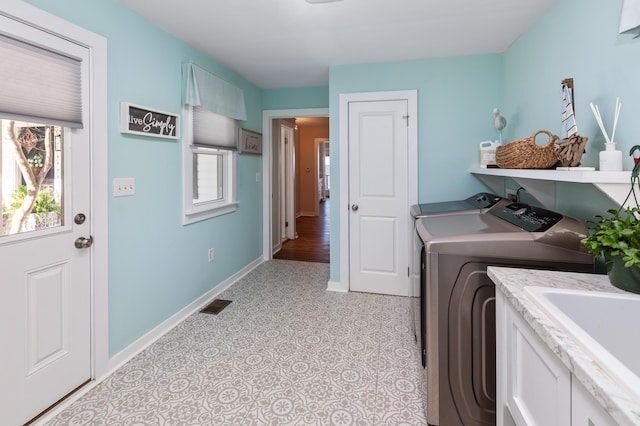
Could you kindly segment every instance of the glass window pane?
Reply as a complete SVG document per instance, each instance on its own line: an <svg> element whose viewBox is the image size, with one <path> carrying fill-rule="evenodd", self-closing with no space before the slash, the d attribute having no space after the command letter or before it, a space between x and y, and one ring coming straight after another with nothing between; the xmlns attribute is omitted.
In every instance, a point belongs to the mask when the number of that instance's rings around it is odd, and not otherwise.
<svg viewBox="0 0 640 426"><path fill-rule="evenodd" d="M63 127L4 119L0 121L0 174L2 178L2 184L0 188L0 198L2 202L2 220L0 228L0 236L11 235L61 226L63 222Z"/></svg>
<svg viewBox="0 0 640 426"><path fill-rule="evenodd" d="M224 198L223 187L223 154L212 151L211 153L207 153L199 152L194 154L194 171L193 200L194 204L202 203L221 200Z"/></svg>

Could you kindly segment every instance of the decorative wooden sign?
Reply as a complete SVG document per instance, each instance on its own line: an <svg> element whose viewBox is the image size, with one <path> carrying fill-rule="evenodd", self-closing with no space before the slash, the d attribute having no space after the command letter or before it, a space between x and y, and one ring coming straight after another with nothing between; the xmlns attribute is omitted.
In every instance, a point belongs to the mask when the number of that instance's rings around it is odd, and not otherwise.
<svg viewBox="0 0 640 426"><path fill-rule="evenodd" d="M121 102L121 132L156 137L176 139L180 138L179 115L153 110L126 102Z"/></svg>
<svg viewBox="0 0 640 426"><path fill-rule="evenodd" d="M262 155L262 134L245 129L240 128L238 138L238 151L241 153L255 154Z"/></svg>

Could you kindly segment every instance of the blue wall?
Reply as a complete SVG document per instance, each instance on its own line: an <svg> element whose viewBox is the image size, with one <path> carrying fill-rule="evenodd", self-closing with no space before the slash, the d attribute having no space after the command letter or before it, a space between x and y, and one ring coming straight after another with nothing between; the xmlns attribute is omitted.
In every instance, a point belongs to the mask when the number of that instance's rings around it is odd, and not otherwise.
<svg viewBox="0 0 640 426"><path fill-rule="evenodd" d="M430 202L463 197L486 188L467 172L468 167L478 165L478 142L496 138L490 111L497 105L508 120L504 141L526 137L541 128L558 133L560 128L561 98L560 81L568 77L574 77L576 101L576 113L580 134L590 137L587 152L583 157L582 165L598 166L598 152L603 149L604 141L588 105L591 101L598 105L610 130L617 95L623 104L616 136L618 147L625 154L624 167L628 171L632 166L632 160L626 156L630 147L640 142L640 120L634 119L640 112L640 84L637 77L640 66L640 39L632 40L631 36L617 34L622 0L603 2L585 2L578 0L556 0L537 22L505 54L497 55L336 67L330 71L331 141L339 141L338 95L347 92L419 89L419 202ZM586 220L616 205L590 184L556 184L556 210ZM339 223L334 219L331 232L331 279L339 282ZM339 171L338 144L332 143L332 194L339 198ZM331 215L339 218L339 206L334 202Z"/></svg>
<svg viewBox="0 0 640 426"><path fill-rule="evenodd" d="M538 129L548 129L555 133L560 131L561 93L560 84L562 79L572 77L575 85L576 115L579 133L590 138L581 165L598 167L598 154L604 147L604 140L589 106L590 101L599 106L608 132L611 133L616 97L620 97L622 106L616 134L617 148L623 152L624 170L631 170L633 162L627 155L630 148L640 142L640 81L637 76L640 65L640 39L633 40L632 36L618 34L622 0L600 1L556 0L543 16L505 53L505 105L502 111L509 121L505 136L514 139L528 136ZM572 184L556 184L556 210L587 220L611 208L618 207L590 185Z"/></svg>
<svg viewBox="0 0 640 426"><path fill-rule="evenodd" d="M312 87L272 89L267 89L263 90L263 101L262 106L264 110L326 108L329 106L329 90L328 86L314 86Z"/></svg>
<svg viewBox="0 0 640 426"><path fill-rule="evenodd" d="M479 163L479 141L497 139L498 135L493 126L492 110L503 103L503 64L501 54L477 56L333 67L330 72L330 98L332 190L332 198L339 200L340 195L339 156L339 113L339 97L340 93L401 90L418 90L418 145L419 191L418 198L420 202L432 202L465 197L475 192L487 189L483 184L468 173L468 166ZM340 273L340 250L339 203L333 202L331 208L331 274L331 280L338 282Z"/></svg>
<svg viewBox="0 0 640 426"><path fill-rule="evenodd" d="M262 255L262 217L262 187L254 181L256 173L262 171L260 156L238 155L237 192L240 205L236 212L187 226L181 224L182 177L180 141L126 135L119 133L119 110L121 100L181 115L181 62L190 59L244 90L248 119L239 125L252 130L261 131L262 119L262 93L259 88L163 31L112 0L68 0L61 2L30 0L32 4L85 28L102 35L108 39L108 104L109 181L117 177L134 177L136 181L136 196L109 199L109 309L110 353L115 354L181 309ZM207 250L210 246L216 249L216 259L212 264L207 262Z"/></svg>

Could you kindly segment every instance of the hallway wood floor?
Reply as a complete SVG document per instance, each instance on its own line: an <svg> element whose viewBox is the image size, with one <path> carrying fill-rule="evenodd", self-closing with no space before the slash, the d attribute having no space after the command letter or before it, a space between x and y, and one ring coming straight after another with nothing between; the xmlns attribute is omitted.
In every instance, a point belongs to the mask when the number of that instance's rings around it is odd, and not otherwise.
<svg viewBox="0 0 640 426"><path fill-rule="evenodd" d="M330 199L327 199L319 204L319 214L317 217L307 216L302 216L296 219L296 230L299 238L293 240L288 240L283 243L281 250L274 255L274 259L292 260L325 263L329 263L330 259L329 239L330 235Z"/></svg>

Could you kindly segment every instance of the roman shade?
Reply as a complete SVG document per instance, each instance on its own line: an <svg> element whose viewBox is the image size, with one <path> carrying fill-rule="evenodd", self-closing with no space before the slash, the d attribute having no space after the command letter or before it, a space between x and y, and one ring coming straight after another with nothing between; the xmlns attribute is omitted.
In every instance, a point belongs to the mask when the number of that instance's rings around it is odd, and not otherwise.
<svg viewBox="0 0 640 426"><path fill-rule="evenodd" d="M193 107L193 139L192 143L194 147L214 148L236 150L236 121L231 118L211 112L201 107Z"/></svg>
<svg viewBox="0 0 640 426"><path fill-rule="evenodd" d="M75 128L82 128L81 60L0 34L0 105L0 117L30 122L57 125Z"/></svg>
<svg viewBox="0 0 640 426"><path fill-rule="evenodd" d="M238 120L246 120L246 113L244 97L244 93L242 89L230 83L190 62L187 62L183 64L182 76L183 74L183 82L184 104L204 109L211 112Z"/></svg>

